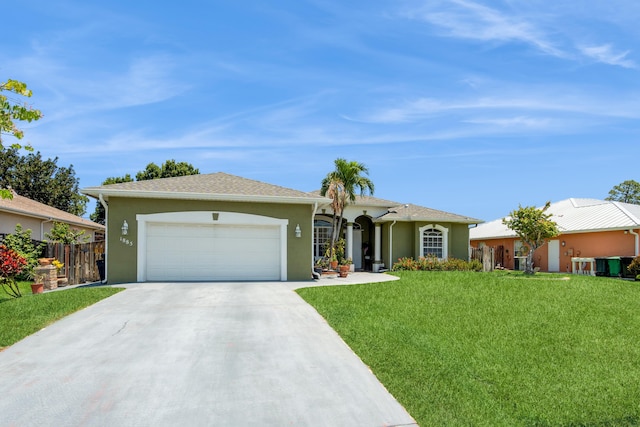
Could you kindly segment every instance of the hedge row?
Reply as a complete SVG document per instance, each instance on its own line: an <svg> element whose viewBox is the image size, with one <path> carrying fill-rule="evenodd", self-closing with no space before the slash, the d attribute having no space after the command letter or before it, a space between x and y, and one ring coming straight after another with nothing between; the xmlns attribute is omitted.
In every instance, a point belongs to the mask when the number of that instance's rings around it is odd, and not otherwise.
<svg viewBox="0 0 640 427"><path fill-rule="evenodd" d="M454 258L440 259L432 255L425 257L420 257L417 261L410 257L399 258L392 268L393 271L478 271L482 271L483 267L481 262L477 260L466 261L464 260Z"/></svg>

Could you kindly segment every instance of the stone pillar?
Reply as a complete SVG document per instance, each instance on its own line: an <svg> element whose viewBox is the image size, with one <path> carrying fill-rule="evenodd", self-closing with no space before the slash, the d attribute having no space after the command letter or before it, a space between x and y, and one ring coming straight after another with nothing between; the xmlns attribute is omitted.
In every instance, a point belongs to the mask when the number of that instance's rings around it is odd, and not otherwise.
<svg viewBox="0 0 640 427"><path fill-rule="evenodd" d="M58 288L57 281L57 270L53 265L37 266L34 272L35 276L34 277L36 283L44 283L44 290L50 290Z"/></svg>

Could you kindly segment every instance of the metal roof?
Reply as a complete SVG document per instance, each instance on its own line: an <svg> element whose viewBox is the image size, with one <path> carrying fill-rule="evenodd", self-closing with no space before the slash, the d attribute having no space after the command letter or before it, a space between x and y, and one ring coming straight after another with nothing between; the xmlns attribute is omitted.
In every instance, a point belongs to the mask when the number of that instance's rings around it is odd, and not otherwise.
<svg viewBox="0 0 640 427"><path fill-rule="evenodd" d="M552 214L550 219L556 222L561 233L573 233L628 229L640 227L640 205L636 205L619 202L584 198L572 198L551 204L547 212ZM505 237L513 237L517 235L505 226L501 218L480 225L470 230L470 239L474 240Z"/></svg>

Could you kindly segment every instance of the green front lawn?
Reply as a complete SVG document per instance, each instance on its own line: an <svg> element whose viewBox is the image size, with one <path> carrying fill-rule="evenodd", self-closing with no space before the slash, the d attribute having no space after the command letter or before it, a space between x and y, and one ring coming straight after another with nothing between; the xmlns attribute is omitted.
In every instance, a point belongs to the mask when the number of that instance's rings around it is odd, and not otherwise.
<svg viewBox="0 0 640 427"><path fill-rule="evenodd" d="M417 421L422 426L640 426L640 283L598 277L546 275L524 276L520 273L424 272L395 272L402 280L376 284L299 289L298 293L319 311Z"/></svg>
<svg viewBox="0 0 640 427"><path fill-rule="evenodd" d="M97 287L93 288L77 288L54 292L47 292L37 295L32 295L29 282L21 282L20 287L23 297L15 299L8 296L0 288L0 350L34 333L61 318L97 302L122 290L122 288Z"/></svg>

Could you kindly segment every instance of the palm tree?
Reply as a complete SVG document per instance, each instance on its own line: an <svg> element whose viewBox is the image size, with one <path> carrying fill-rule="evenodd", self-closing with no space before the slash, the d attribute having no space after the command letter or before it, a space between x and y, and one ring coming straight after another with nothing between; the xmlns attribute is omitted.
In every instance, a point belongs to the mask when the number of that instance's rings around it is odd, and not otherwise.
<svg viewBox="0 0 640 427"><path fill-rule="evenodd" d="M349 161L339 158L334 161L335 169L329 173L322 181L321 192L321 196L327 196L332 199L333 218L330 254L332 256L338 238L339 232L342 228L344 209L348 204L356 202L356 190L362 197L367 191L371 196L374 192L374 183L368 178L361 175L369 173L368 169L364 164L354 161Z"/></svg>

